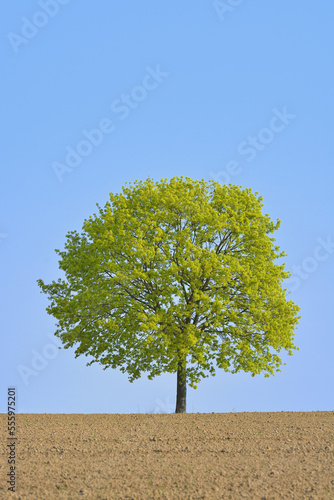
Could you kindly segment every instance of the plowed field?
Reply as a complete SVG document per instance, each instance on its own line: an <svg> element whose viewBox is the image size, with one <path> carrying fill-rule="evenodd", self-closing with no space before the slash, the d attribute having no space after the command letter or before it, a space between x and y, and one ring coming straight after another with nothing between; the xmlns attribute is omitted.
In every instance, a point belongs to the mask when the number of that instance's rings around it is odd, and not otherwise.
<svg viewBox="0 0 334 500"><path fill-rule="evenodd" d="M0 497L18 499L74 499L78 498L99 499L241 499L334 499L334 412L302 412L250 413L181 414L17 414L16 419L16 493L8 492L9 452L6 414L0 414L2 433L0 483Z"/></svg>

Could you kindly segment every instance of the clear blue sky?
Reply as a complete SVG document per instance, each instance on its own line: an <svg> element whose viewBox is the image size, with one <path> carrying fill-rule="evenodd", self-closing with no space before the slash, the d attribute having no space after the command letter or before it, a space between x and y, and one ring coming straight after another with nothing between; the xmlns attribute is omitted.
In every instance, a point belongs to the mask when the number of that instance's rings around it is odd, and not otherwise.
<svg viewBox="0 0 334 500"><path fill-rule="evenodd" d="M120 192L124 183L149 177L158 180L180 175L249 187L263 196L265 213L282 222L276 241L288 255L284 260L293 274L290 298L301 307L301 318L295 341L300 350L292 357L283 355L282 372L265 380L264 375L228 374L218 369L216 376L202 380L197 390L188 389L188 412L333 410L334 406L333 377L334 272L333 181L333 86L334 6L331 0L315 3L283 0L276 2L225 1L139 2L81 2L74 0L1 2L2 118L2 152L0 241L1 275L1 391L0 412L6 411L6 391L9 384L18 387L18 412L45 413L132 413L150 411L174 411L177 375L167 374L150 381L145 376L131 384L119 370L104 370L96 364L86 368L87 357L74 358L74 350L55 350L55 320L44 311L49 302L36 285L38 277L48 283L61 277L54 248L62 249L67 231L81 228L83 220L96 211L96 202L104 206L110 192Z"/></svg>

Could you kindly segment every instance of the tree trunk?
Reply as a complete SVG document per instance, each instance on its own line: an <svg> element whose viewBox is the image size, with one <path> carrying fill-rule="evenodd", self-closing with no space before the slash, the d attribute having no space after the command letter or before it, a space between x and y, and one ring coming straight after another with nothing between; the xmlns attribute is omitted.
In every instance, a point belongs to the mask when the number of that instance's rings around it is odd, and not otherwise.
<svg viewBox="0 0 334 500"><path fill-rule="evenodd" d="M175 413L186 413L186 399L187 383L185 374L186 368L185 366L182 366L182 362L181 359L178 363L177 376L177 387L176 404L176 408Z"/></svg>

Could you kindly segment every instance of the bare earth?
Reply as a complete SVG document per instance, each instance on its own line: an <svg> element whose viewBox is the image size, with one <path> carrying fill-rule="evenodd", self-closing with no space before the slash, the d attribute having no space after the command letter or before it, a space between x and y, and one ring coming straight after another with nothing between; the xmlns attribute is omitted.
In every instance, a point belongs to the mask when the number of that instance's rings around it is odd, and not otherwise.
<svg viewBox="0 0 334 500"><path fill-rule="evenodd" d="M312 412L178 414L17 414L16 419L16 493L7 492L8 480L7 414L0 414L2 433L0 471L0 498L26 499L82 498L97 499L241 499L334 499L334 411Z"/></svg>

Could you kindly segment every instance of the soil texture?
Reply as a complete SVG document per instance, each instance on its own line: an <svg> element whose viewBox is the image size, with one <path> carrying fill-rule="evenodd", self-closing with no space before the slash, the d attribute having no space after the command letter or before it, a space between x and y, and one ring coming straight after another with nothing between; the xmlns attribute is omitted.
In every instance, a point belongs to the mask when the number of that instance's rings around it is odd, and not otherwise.
<svg viewBox="0 0 334 500"><path fill-rule="evenodd" d="M16 414L15 473L15 493L8 491L9 481L7 414L0 414L2 433L0 471L0 498L25 499L142 499L260 499L334 499L334 411L321 412L234 413L144 414Z"/></svg>

